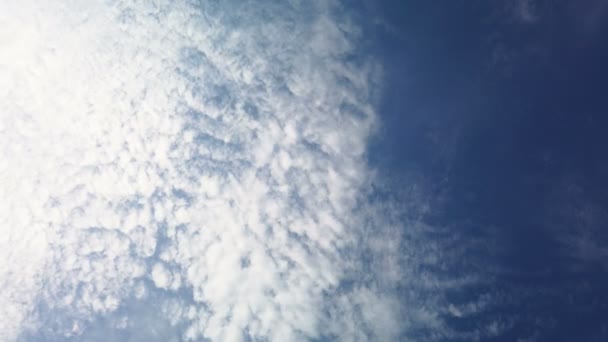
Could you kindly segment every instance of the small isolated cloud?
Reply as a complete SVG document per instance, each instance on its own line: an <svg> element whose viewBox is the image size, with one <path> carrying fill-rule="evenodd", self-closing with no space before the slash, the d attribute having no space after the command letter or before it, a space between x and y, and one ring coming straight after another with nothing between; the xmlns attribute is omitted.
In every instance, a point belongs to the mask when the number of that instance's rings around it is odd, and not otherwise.
<svg viewBox="0 0 608 342"><path fill-rule="evenodd" d="M512 4L512 11L515 18L520 21L526 23L535 23L538 19L537 7L536 0L515 0Z"/></svg>

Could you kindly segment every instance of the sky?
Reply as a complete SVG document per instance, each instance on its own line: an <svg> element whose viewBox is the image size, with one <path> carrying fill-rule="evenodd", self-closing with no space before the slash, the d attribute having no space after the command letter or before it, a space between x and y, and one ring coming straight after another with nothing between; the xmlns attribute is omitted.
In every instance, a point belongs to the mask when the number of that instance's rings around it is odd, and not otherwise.
<svg viewBox="0 0 608 342"><path fill-rule="evenodd" d="M608 3L604 1L576 1L438 2L429 3L388 1L372 6L385 21L382 25L387 28L375 37L383 62L393 71L387 78L385 98L380 110L386 128L376 141L369 158L393 175L413 172L424 175L433 204L426 220L444 228L450 234L466 234L458 247L466 250L460 261L470 261L485 283L460 288L445 296L465 307L470 315L447 320L454 330L469 332L495 327L497 332L482 336L480 340L601 341L606 339L606 242L606 182L605 133L607 108L604 89L608 70L604 62L608 53L605 40ZM472 309L471 303L484 303L485 307Z"/></svg>
<svg viewBox="0 0 608 342"><path fill-rule="evenodd" d="M528 0L472 1L319 0L315 1L116 0L0 1L0 341L542 341L606 341L608 236L603 230L607 222L605 135L607 59L608 2L603 0L563 1Z"/></svg>

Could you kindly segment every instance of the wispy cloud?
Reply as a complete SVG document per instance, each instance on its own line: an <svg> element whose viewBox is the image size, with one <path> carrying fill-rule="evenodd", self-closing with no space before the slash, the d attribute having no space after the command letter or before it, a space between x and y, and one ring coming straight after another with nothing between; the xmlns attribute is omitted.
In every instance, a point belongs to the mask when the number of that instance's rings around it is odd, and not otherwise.
<svg viewBox="0 0 608 342"><path fill-rule="evenodd" d="M513 14L517 20L527 23L535 23L538 19L537 6L535 0L515 0L512 5L513 10Z"/></svg>

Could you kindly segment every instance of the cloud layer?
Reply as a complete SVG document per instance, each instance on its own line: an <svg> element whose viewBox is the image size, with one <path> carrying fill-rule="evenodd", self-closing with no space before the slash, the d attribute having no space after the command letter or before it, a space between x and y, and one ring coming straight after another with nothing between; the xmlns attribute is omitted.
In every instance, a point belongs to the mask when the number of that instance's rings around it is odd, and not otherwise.
<svg viewBox="0 0 608 342"><path fill-rule="evenodd" d="M358 29L338 2L286 2L282 4L227 1L67 1L60 3L0 1L0 218L2 233L0 240L0 339L101 339L110 335L132 340L245 340L250 339L291 340L333 338L354 339L389 339L402 332L403 310L393 291L404 275L396 256L402 254L399 229L387 227L386 210L368 200L373 173L365 163L366 142L378 123L373 106L379 75L378 65L357 52Z"/></svg>

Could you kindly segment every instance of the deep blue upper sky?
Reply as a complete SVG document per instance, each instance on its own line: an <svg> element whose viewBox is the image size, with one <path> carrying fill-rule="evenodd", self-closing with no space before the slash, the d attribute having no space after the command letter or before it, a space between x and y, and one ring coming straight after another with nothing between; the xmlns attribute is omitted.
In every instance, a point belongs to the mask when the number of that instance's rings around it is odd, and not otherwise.
<svg viewBox="0 0 608 342"><path fill-rule="evenodd" d="M455 330L475 330L491 319L503 320L510 327L495 340L513 341L525 337L534 337L542 341L608 341L608 297L605 293L608 283L608 192L608 159L606 154L608 119L608 0L569 1L454 1L406 2L389 0L367 5L367 9L383 20L371 27L370 44L384 63L387 81L380 112L385 125L370 154L371 162L395 175L414 172L423 175L430 185L434 208L425 220L475 239L487 239L487 248L470 249L466 254L477 266L494 280L489 285L448 294L456 298L470 298L487 294L502 298L493 310L475 317L451 321Z"/></svg>

